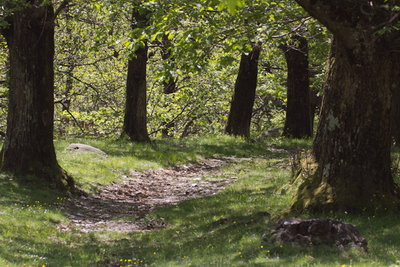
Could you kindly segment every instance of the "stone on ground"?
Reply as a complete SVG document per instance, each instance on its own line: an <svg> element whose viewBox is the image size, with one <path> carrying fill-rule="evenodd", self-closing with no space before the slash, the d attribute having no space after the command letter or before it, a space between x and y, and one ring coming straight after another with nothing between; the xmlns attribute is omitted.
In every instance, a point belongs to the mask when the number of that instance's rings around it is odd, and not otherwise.
<svg viewBox="0 0 400 267"><path fill-rule="evenodd" d="M69 150L80 153L95 153L101 156L102 156L106 157L107 155L106 153L99 149L89 145L76 143L72 143L74 144L70 144L66 149L67 150Z"/></svg>

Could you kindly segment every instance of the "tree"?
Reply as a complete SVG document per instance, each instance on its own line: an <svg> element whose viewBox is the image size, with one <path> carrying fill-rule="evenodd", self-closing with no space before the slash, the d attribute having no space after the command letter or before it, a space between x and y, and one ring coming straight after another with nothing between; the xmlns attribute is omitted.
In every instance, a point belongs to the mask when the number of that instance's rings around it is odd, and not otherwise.
<svg viewBox="0 0 400 267"><path fill-rule="evenodd" d="M400 85L397 81L393 83L393 91L392 104L392 135L396 143L396 146L400 147ZM400 69L400 62L397 60L394 64L394 65L393 69L399 71ZM400 73L396 74L398 75L394 74L398 77Z"/></svg>
<svg viewBox="0 0 400 267"><path fill-rule="evenodd" d="M165 61L168 65L169 61L175 61L171 57L171 40L169 40L167 35L163 35L161 42L161 57L163 61ZM163 88L164 86L163 92L166 94L170 94L176 92L177 88L175 78L170 75L163 81Z"/></svg>
<svg viewBox="0 0 400 267"><path fill-rule="evenodd" d="M312 155L316 166L300 187L293 201L292 210L297 211L309 210L314 211L340 210L389 209L398 208L399 202L396 185L393 180L390 167L391 163L390 153L391 145L391 88L394 77L392 69L396 58L392 55L399 45L399 31L391 27L399 21L399 13L394 9L396 1L385 1L388 5L383 5L382 1L364 1L338 0L332 1L296 0L300 5L329 29L335 37L324 93L320 121L312 150Z"/></svg>
<svg viewBox="0 0 400 267"><path fill-rule="evenodd" d="M298 34L294 34L291 38L291 43L281 46L281 48L285 55L288 70L287 83L287 104L285 126L284 124L283 135L287 137L299 138L310 137L312 136L312 126L311 117L309 76L308 55L308 46L306 38Z"/></svg>
<svg viewBox="0 0 400 267"><path fill-rule="evenodd" d="M250 53L246 54L242 54L239 69L238 75L236 80L234 94L232 100L226 128L226 133L236 136L250 137L250 126L257 85L258 63L259 57L262 47L260 42L255 45Z"/></svg>
<svg viewBox="0 0 400 267"><path fill-rule="evenodd" d="M147 129L146 90L147 89L146 82L148 51L148 47L147 40L143 40L142 44L136 50L128 63L128 73L126 91L126 100L124 122L122 135L127 135L132 141L141 142L149 142L150 140ZM132 16L132 30L143 28L147 26L149 13L146 9L142 8L138 5L134 6Z"/></svg>
<svg viewBox="0 0 400 267"><path fill-rule="evenodd" d="M160 45L161 49L161 57L165 64L166 65L174 61L171 57L171 40L169 40L168 36L164 34L161 41ZM174 77L168 73L170 75L165 75L167 76L162 83L163 87L163 93L166 94L171 94L176 92L177 88L176 82ZM170 129L174 127L174 122L164 122L165 127L162 131L162 136L165 137L170 137L169 133Z"/></svg>
<svg viewBox="0 0 400 267"><path fill-rule="evenodd" d="M66 174L58 164L53 143L53 121L54 105L53 101L54 83L53 59L54 53L54 10L50 1L36 1L35 4L28 4L21 7L8 7L15 8L7 20L7 26L3 26L1 30L7 41L9 50L10 64L9 102L7 121L7 132L1 154L1 170L13 173L33 175L39 180L45 182L51 187L63 190L74 190L74 180Z"/></svg>

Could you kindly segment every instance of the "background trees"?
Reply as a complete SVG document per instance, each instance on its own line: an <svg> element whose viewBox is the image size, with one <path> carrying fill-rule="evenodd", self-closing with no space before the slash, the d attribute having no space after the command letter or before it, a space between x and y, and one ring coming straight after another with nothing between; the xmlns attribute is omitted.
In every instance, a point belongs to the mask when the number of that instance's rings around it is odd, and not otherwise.
<svg viewBox="0 0 400 267"><path fill-rule="evenodd" d="M326 39L316 41L315 37L326 33L325 29L314 23L299 7L289 3L265 3L258 1L250 1L238 9L238 14L230 14L220 6L219 0L200 4L193 1L150 2L145 5L152 10L151 20L145 29L132 31L130 24L131 13L129 5L123 1L80 2L72 1L67 12L59 15L56 26L56 62L56 135L72 135L118 136L123 127L123 121L127 65L129 58L145 39L148 40L149 54L147 74L147 123L150 136L155 138L168 128L169 135L177 137L195 134L215 134L223 132L228 120L229 103L234 92L234 86L242 53L249 53L252 48L251 44L259 39L263 43L263 51L259 60L260 65L250 132L253 136L257 136L267 129L281 126L285 118L286 106L286 78L287 72L284 55L278 48L281 44L287 43L290 34L296 30L299 23L309 31L308 35L310 50L310 66L317 75L311 79L311 85L319 91L323 80L324 59L327 53ZM161 90L169 80L175 80L175 90L172 94L164 95ZM68 111L61 105L61 101L67 101L71 104ZM166 38L170 44L166 51L164 45ZM173 60L164 60L166 52ZM72 77L72 89L67 89L67 84L71 84ZM74 64L73 71L68 70Z"/></svg>
<svg viewBox="0 0 400 267"><path fill-rule="evenodd" d="M56 101L55 112L55 135L60 136L68 135L117 136L121 133L123 118L127 69L127 59L124 49L129 39L131 11L131 5L125 5L117 7L108 5L104 2L93 3L86 1L80 2L72 1L64 11L60 13L56 19L56 36L55 41L56 45L55 62L55 97ZM60 102L69 102L69 111L64 106ZM69 71L73 65L73 72Z"/></svg>
<svg viewBox="0 0 400 267"><path fill-rule="evenodd" d="M56 37L55 42L55 136L85 135L117 137L124 130L124 109L126 85L129 59L139 59L133 55L139 52L146 42L148 47L147 78L147 126L150 137L157 137L168 128L168 136L179 137L198 134L218 134L223 132L228 122L230 101L234 91L241 55L247 56L259 41L263 42L263 50L259 59L258 87L254 94L254 108L248 110L248 121L251 116L253 122L249 127L247 122L246 134L256 137L267 129L283 125L286 109L286 79L287 71L284 54L278 47L289 42L289 36L301 28L309 31L310 65L316 75L310 82L316 88L321 87L326 50L324 41L314 41L316 36L326 36L326 30L314 22L297 6L292 3L282 3L244 0L237 13L230 13L218 0L199 4L195 1L142 2L152 12L144 27L131 28L131 5L123 1L102 1L95 2L77 1L56 1L56 5L65 4L63 12L59 12L55 22ZM165 95L166 87L173 80L174 90ZM3 130L6 122L3 116Z"/></svg>

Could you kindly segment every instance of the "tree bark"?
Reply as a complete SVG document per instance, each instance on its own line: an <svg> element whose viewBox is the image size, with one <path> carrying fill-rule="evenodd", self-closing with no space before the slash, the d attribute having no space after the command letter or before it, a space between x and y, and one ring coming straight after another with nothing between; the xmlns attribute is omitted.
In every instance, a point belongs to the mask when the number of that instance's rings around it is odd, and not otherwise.
<svg viewBox="0 0 400 267"><path fill-rule="evenodd" d="M400 80L395 80L392 85L393 86L392 91L393 91L392 104L392 137L394 138L396 146L400 148ZM395 72L394 77L400 79L400 56L396 55L397 59L395 62L393 69L397 74Z"/></svg>
<svg viewBox="0 0 400 267"><path fill-rule="evenodd" d="M325 87L320 120L312 151L313 160L316 164L299 189L292 203L292 210L299 212L306 210L315 211L351 211L399 209L398 189L393 180L390 168L391 164L390 154L391 144L391 105L393 74L393 59L391 47L398 42L398 34L387 33L377 34L376 30L380 25L390 23L392 16L389 11L383 12L381 8L371 6L369 1L328 1L296 0L312 15L326 25L335 34L334 47L334 55L331 59Z"/></svg>
<svg viewBox="0 0 400 267"><path fill-rule="evenodd" d="M134 57L128 61L128 71L126 91L126 99L124 121L122 133L122 136L128 136L131 141L140 142L150 142L150 140L147 129L147 111L146 94L147 87L146 83L148 51L147 41L145 41L144 47L141 47L134 52ZM132 17L134 22L132 28L143 27L147 26L147 14L140 13L137 8L134 8Z"/></svg>
<svg viewBox="0 0 400 267"><path fill-rule="evenodd" d="M316 88L311 88L310 91L310 115L311 129L311 133L314 133L314 122L316 113L320 108L322 100L322 97L318 95L318 89Z"/></svg>
<svg viewBox="0 0 400 267"><path fill-rule="evenodd" d="M6 38L9 49L10 67L9 106L7 120L7 130L4 144L1 153L1 170L24 175L34 175L38 181L44 182L51 187L63 190L74 190L73 179L66 174L58 164L53 143L54 81L53 61L54 51L54 11L50 2L45 5L41 3L20 9L13 14L9 21L10 26L1 32Z"/></svg>
<svg viewBox="0 0 400 267"><path fill-rule="evenodd" d="M161 56L165 63L171 61L175 60L171 57L170 46L171 48L171 41L169 40L167 35L163 35L161 45ZM163 90L164 94L170 94L175 93L177 89L176 86L176 82L174 78L175 77L168 77L166 78L168 79L163 81Z"/></svg>
<svg viewBox="0 0 400 267"><path fill-rule="evenodd" d="M231 105L225 132L230 135L237 136L250 137L250 127L253 107L254 103L257 84L258 66L258 60L262 48L260 43L259 43L253 47L252 51L248 54L242 54L238 74L235 85L234 93Z"/></svg>
<svg viewBox="0 0 400 267"><path fill-rule="evenodd" d="M309 73L308 64L308 46L306 38L299 35L294 35L292 38L293 44L283 46L282 49L284 52L287 64L288 71L287 84L287 103L286 118L283 133L285 137L297 138L312 137L312 130L310 98Z"/></svg>
<svg viewBox="0 0 400 267"><path fill-rule="evenodd" d="M165 63L166 64L174 60L171 56L170 48L171 46L171 41L169 40L167 35L163 35L161 42L161 57ZM165 77L163 83L162 81L163 86L163 90L164 94L171 94L176 92L177 90L176 82L174 78L170 74L169 77ZM172 138L174 134L173 131L175 124L174 122L165 122L164 120L163 125L164 123L165 127L162 131L162 137L165 138Z"/></svg>

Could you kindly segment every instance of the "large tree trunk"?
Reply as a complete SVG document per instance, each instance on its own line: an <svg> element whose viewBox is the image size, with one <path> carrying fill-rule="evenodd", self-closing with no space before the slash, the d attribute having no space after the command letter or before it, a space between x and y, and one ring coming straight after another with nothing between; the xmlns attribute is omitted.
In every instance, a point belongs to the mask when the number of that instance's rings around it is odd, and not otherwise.
<svg viewBox="0 0 400 267"><path fill-rule="evenodd" d="M133 58L128 61L128 71L126 91L126 99L125 112L122 136L128 136L130 140L137 142L149 142L150 140L147 129L147 115L146 92L147 88L146 81L148 50L147 41L145 45L136 50ZM145 27L147 24L146 14L140 13L137 8L134 8L133 15L133 28L140 27Z"/></svg>
<svg viewBox="0 0 400 267"><path fill-rule="evenodd" d="M54 85L53 59L54 53L54 18L52 5L49 3L45 5L39 4L15 12L10 19L10 26L2 32L6 37L10 53L10 75L9 104L6 136L1 155L1 170L18 174L26 174L33 175L51 187L63 190L70 190L74 188L73 180L67 175L57 163L53 140L53 121L54 105L53 101Z"/></svg>
<svg viewBox="0 0 400 267"><path fill-rule="evenodd" d="M309 73L308 64L308 46L306 38L299 35L294 35L292 38L293 44L286 45L282 47L285 55L288 70L287 85L287 103L286 118L282 136L297 138L312 137L312 130L310 98Z"/></svg>
<svg viewBox="0 0 400 267"><path fill-rule="evenodd" d="M257 84L258 65L258 61L261 50L261 43L259 43L253 47L252 51L248 54L242 54L239 68L239 72L236 80L234 93L228 118L227 125L225 130L227 134L237 136L250 137L250 127L253 107L254 103Z"/></svg>
<svg viewBox="0 0 400 267"><path fill-rule="evenodd" d="M302 172L306 177L304 183L300 186L292 204L292 210L299 212L306 210L317 211L355 211L383 209L397 209L399 204L397 192L390 170L391 162L390 156L391 140L391 89L393 78L393 58L389 49L396 40L397 36L389 34L377 35L375 26L390 21L392 15L384 12L380 9L366 12L365 8L375 9L366 0L361 7L359 2L347 1L327 1L297 0L315 17L325 24L335 34L334 49L335 55L331 59L323 101L320 121L313 147L312 154L315 165L312 173ZM352 22L353 17L359 18ZM367 16L373 14L372 18Z"/></svg>

